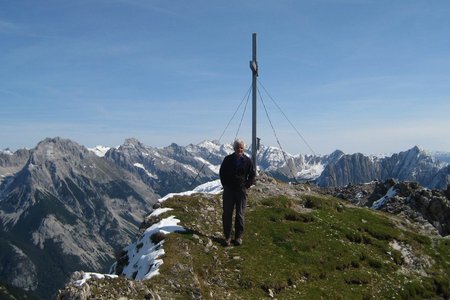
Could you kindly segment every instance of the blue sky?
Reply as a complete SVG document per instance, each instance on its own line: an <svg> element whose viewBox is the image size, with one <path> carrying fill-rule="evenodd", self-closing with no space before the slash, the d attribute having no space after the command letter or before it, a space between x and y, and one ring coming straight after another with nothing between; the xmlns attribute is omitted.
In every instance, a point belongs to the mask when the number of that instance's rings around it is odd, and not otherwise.
<svg viewBox="0 0 450 300"><path fill-rule="evenodd" d="M265 0L229 1L80 0L74 1L48 0L0 0L0 148L32 148L43 138L58 136L72 139L89 148L96 145L117 146L127 137L135 137L147 145L161 147L174 142L181 145L200 142L205 139L218 139L250 86L251 34L256 31L258 38L259 80L317 154L327 154L338 148L348 153L360 152L368 154L398 152L418 145L429 150L450 151L450 0L335 0L269 1ZM311 153L260 86L261 95L283 148L292 154ZM265 145L278 146L260 101L258 111L258 134ZM251 109L247 108L239 136L250 142ZM241 109L220 142L224 143L233 141L242 113Z"/></svg>

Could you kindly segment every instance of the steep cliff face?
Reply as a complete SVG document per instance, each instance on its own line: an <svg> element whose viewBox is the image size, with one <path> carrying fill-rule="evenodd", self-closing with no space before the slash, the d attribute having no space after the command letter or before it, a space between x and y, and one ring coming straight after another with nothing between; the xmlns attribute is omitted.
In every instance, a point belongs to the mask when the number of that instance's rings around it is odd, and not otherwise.
<svg viewBox="0 0 450 300"><path fill-rule="evenodd" d="M424 186L430 187L434 177L446 164L439 161L425 151L416 146L407 151L401 152L383 160L381 160L382 170L382 179L395 178L401 181L405 180L418 182Z"/></svg>
<svg viewBox="0 0 450 300"><path fill-rule="evenodd" d="M342 156L337 162L328 164L325 168L322 174L318 177L317 182L320 186L344 186L348 184L363 183L372 181L377 179L384 180L391 178L399 180L417 181L424 186L434 188L441 188L446 185L446 178L440 174L447 164L439 161L427 153L416 146L409 150L384 158L370 157L365 156L359 153Z"/></svg>
<svg viewBox="0 0 450 300"><path fill-rule="evenodd" d="M432 180L431 185L433 187L435 187L441 189L446 189L450 184L450 165L448 166L443 168L436 174Z"/></svg>
<svg viewBox="0 0 450 300"><path fill-rule="evenodd" d="M351 183L369 182L375 179L380 178L381 174L381 166L376 158L371 158L359 153L351 155L343 155L340 159L333 163L328 164L317 180L317 184L321 186L342 186Z"/></svg>
<svg viewBox="0 0 450 300"><path fill-rule="evenodd" d="M136 232L143 216L157 199L154 192L129 172L118 168L110 162L95 155L83 147L69 140L56 138L44 140L31 150L27 161L21 170L9 176L0 186L0 215L1 219L0 238L2 250L0 256L0 280L28 290L32 290L47 298L66 280L72 271L81 268L95 270L105 269L114 257L114 250L129 242Z"/></svg>

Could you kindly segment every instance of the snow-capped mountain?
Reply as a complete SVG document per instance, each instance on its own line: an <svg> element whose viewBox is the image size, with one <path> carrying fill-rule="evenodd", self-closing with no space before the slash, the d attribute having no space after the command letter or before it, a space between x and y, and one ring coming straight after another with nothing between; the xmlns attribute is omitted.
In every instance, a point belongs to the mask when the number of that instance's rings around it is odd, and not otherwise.
<svg viewBox="0 0 450 300"><path fill-rule="evenodd" d="M192 144L185 147L175 144L162 148L154 148L143 144L137 140L129 138L125 140L124 144L116 148L111 148L105 153L104 157L139 177L160 195L164 195L171 192L178 192L193 188L199 184L213 180L218 178L220 165L226 155L233 153L233 147L229 144L221 144L216 141L204 141L196 145ZM336 151L330 155L322 156L294 155L283 152L279 148L262 146L257 156L258 164L258 169L276 178L283 180L295 180L302 181L313 180L319 176L326 165L339 159L344 153ZM246 154L250 156L249 148Z"/></svg>
<svg viewBox="0 0 450 300"><path fill-rule="evenodd" d="M321 156L307 155L297 154L299 155L294 155L284 152L280 149L275 147L268 147L262 146L257 156L258 164L259 169L272 176L279 179L289 181L297 180L298 181L310 181L315 179L320 176L326 165L332 162L339 160L344 153L338 150L329 155Z"/></svg>
<svg viewBox="0 0 450 300"><path fill-rule="evenodd" d="M89 148L87 149L93 152L98 156L100 157L104 157L107 152L111 149L111 147L107 147L99 145L96 146L92 148Z"/></svg>
<svg viewBox="0 0 450 300"><path fill-rule="evenodd" d="M329 155L322 156L304 155L300 154L294 155L284 152L280 149L275 147L261 145L257 155L257 161L258 169L278 179L290 181L294 180L303 181L313 180L319 176L327 164L340 158L344 153L338 150ZM199 161L203 162L206 166L217 174L224 156L233 153L233 147L229 144L221 144L216 141L204 141L197 145L190 145L186 147L187 151L194 155ZM245 153L250 156L251 150L250 146Z"/></svg>
<svg viewBox="0 0 450 300"><path fill-rule="evenodd" d="M424 150L416 146L409 150L388 156L367 156L359 153L347 155L338 149L329 155L318 156L312 155L294 155L284 152L280 148L261 146L257 155L258 169L275 178L286 181L315 181L322 186L340 186L352 183L363 183L377 179L384 180L390 178L401 180L411 180L419 182L423 186L434 188L445 188L449 182L447 178L446 167L447 163L440 161ZM218 178L218 172L222 161L225 156L233 152L232 145L228 144L221 144L216 141L204 141L196 145L192 144L185 147L174 144L164 148L154 148L146 146L133 139L128 139L125 144L116 149L111 149L105 156L122 167L126 166L129 171L138 170L141 177L148 184L160 195L172 192L177 192L192 188L198 184ZM246 152L250 157L250 148Z"/></svg>
<svg viewBox="0 0 450 300"><path fill-rule="evenodd" d="M435 158L443 162L450 164L450 152L448 152L436 151L431 153Z"/></svg>
<svg viewBox="0 0 450 300"><path fill-rule="evenodd" d="M104 154L104 158L112 162L118 166L132 173L139 178L159 195L164 195L171 192L179 192L184 191L192 187L217 178L217 173L213 166L216 162L211 160L212 169L205 167L201 168L206 161L201 158L201 155L196 156L188 150L190 147L183 147L175 144L162 148L156 148L145 145L135 139L130 138L125 140L124 144L116 148L112 148Z"/></svg>

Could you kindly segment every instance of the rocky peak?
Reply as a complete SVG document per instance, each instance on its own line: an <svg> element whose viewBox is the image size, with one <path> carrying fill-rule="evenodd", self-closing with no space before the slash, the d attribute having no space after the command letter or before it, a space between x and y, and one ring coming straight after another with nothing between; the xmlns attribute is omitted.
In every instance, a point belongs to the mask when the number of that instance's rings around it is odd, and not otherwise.
<svg viewBox="0 0 450 300"><path fill-rule="evenodd" d="M435 162L436 160L435 158L431 156L428 152L416 145L412 148L408 150L398 153L400 154L395 154L391 157L398 157L398 158L407 162L410 163L416 162L420 160L425 160L428 162Z"/></svg>
<svg viewBox="0 0 450 300"><path fill-rule="evenodd" d="M124 142L119 148L123 151L127 149L132 150L139 150L146 149L146 146L140 142L140 141L135 138L126 138Z"/></svg>
<svg viewBox="0 0 450 300"><path fill-rule="evenodd" d="M264 145L260 151L259 150L258 156L259 164L261 168L266 169L270 168L271 169L276 169L281 167L285 165L286 163L284 158L288 159L292 156L286 153L283 156L283 152L281 149L274 147L264 147Z"/></svg>
<svg viewBox="0 0 450 300"><path fill-rule="evenodd" d="M188 155L188 151L187 153L186 148L179 145L175 143L172 143L172 144L166 147L164 147L164 150L168 152L166 153L169 153L169 156L183 156Z"/></svg>
<svg viewBox="0 0 450 300"><path fill-rule="evenodd" d="M203 148L209 149L213 151L217 151L220 148L221 144L218 140L214 140L210 141L209 140L205 140L197 144L198 147Z"/></svg>
<svg viewBox="0 0 450 300"><path fill-rule="evenodd" d="M346 154L342 151L340 150L336 150L332 152L328 157L330 162L334 162L338 160L343 156Z"/></svg>
<svg viewBox="0 0 450 300"><path fill-rule="evenodd" d="M48 138L42 141L31 151L29 159L24 168L33 179L34 184L34 188L51 189L59 187L59 181L73 176L77 176L81 174L86 177L93 176L98 173L95 169L99 158L93 152L71 140L55 137L57 138Z"/></svg>
<svg viewBox="0 0 450 300"><path fill-rule="evenodd" d="M129 138L124 141L124 143L117 148L111 148L105 155L105 157L111 160L116 162L119 166L130 170L134 167L133 164L138 162L145 165L145 161L149 159L149 155L155 152L151 147L146 146L136 139L134 138Z"/></svg>
<svg viewBox="0 0 450 300"><path fill-rule="evenodd" d="M47 138L39 143L32 151L32 163L37 164L42 163L46 161L54 161L74 159L82 159L86 156L92 155L90 151L86 148L69 139L63 139L59 137L54 138Z"/></svg>
<svg viewBox="0 0 450 300"><path fill-rule="evenodd" d="M410 152L421 153L426 151L417 145L413 146L409 151Z"/></svg>

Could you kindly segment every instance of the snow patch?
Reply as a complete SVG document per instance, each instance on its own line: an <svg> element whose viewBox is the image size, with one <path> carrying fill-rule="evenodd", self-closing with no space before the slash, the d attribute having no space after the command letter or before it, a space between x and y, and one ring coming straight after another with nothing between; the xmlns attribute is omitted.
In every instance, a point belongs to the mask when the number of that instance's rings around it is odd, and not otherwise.
<svg viewBox="0 0 450 300"><path fill-rule="evenodd" d="M165 213L165 212L173 210L172 208L159 208L155 210L151 213L149 217L158 216L161 214Z"/></svg>
<svg viewBox="0 0 450 300"><path fill-rule="evenodd" d="M217 142L205 140L205 141L202 142L196 145L199 147L204 148L210 151L211 152L216 152L220 150L220 144Z"/></svg>
<svg viewBox="0 0 450 300"><path fill-rule="evenodd" d="M159 241L155 244L151 237L157 234L161 234L165 235L174 232L181 232L187 230L179 225L180 221L173 216L162 219L145 230L145 231L137 241L129 245L123 249L127 254L129 260L127 265L123 268L122 275L130 279L139 280L144 280L149 279L159 274L159 268L163 263L162 257L165 253L163 248L164 240ZM197 193L219 194L222 190L220 179L200 185L192 191L188 191L180 193L170 193L157 201L162 202L176 195L189 195ZM151 213L149 217L158 216L166 212L173 210L172 208L158 208ZM112 266L113 271L115 270L117 263Z"/></svg>
<svg viewBox="0 0 450 300"><path fill-rule="evenodd" d="M182 164L183 167L188 170L195 174L196 173L198 173L198 170L191 166L186 164Z"/></svg>
<svg viewBox="0 0 450 300"><path fill-rule="evenodd" d="M3 230L5 231L9 231L9 228L11 228L17 223L21 216L24 210L22 209L20 209L12 213L5 213L2 211L0 211L0 222L3 226Z"/></svg>
<svg viewBox="0 0 450 300"><path fill-rule="evenodd" d="M218 194L222 192L223 191L220 179L214 181L208 182L198 186L193 190L179 193L170 193L157 201L162 202L163 202L175 196L189 196L193 194L197 193Z"/></svg>
<svg viewBox="0 0 450 300"><path fill-rule="evenodd" d="M180 221L173 216L162 219L145 230L145 231L137 241L129 245L123 249L127 254L129 260L127 265L123 268L122 275L130 279L139 280L144 280L149 279L159 274L159 268L163 263L162 257L165 253L163 248L164 240L159 241L155 244L152 240L153 234L161 234L165 235L174 232L181 232L187 230L179 225ZM162 202L174 196L181 195L190 195L196 193L219 194L223 190L219 179L200 185L193 190L180 193L171 193L157 201ZM89 279L94 277L101 279L106 277L114 278L118 275L113 275L93 273L85 273L82 279L73 283L80 287ZM172 208L157 208L149 216L158 216L166 212L173 210ZM117 262L111 266L111 273L116 271Z"/></svg>
<svg viewBox="0 0 450 300"><path fill-rule="evenodd" d="M371 208L374 209L378 210L379 209L387 202L396 195L396 190L393 188L395 187L391 187L386 194L386 195L374 202Z"/></svg>
<svg viewBox="0 0 450 300"><path fill-rule="evenodd" d="M297 173L296 177L308 179L315 179L319 177L320 175L324 170L325 166L322 164L314 164L312 165L306 165L305 168L298 172Z"/></svg>
<svg viewBox="0 0 450 300"><path fill-rule="evenodd" d="M88 148L88 150L92 152L98 156L100 157L104 157L107 152L110 148L111 147L107 147L98 145L93 148Z"/></svg>
<svg viewBox="0 0 450 300"><path fill-rule="evenodd" d="M205 165L212 171L216 174L219 174L220 166L221 165L214 165L210 163L204 159L200 157L195 157L195 159L199 161Z"/></svg>
<svg viewBox="0 0 450 300"><path fill-rule="evenodd" d="M134 166L138 168L143 169L147 175L148 176L151 178L158 179L158 176L149 172L144 166L144 165L139 163L135 163Z"/></svg>
<svg viewBox="0 0 450 300"><path fill-rule="evenodd" d="M117 275L103 274L89 272L85 272L83 275L83 278L74 282L75 285L79 287L80 287L86 283L86 281L92 278L102 279L107 278L115 278L119 277Z"/></svg>
<svg viewBox="0 0 450 300"><path fill-rule="evenodd" d="M177 224L181 221L172 216L165 218L149 227L139 239L134 243L124 248L124 250L128 252L129 263L123 270L122 275L130 279L139 280L149 279L154 276L159 274L159 268L163 262L161 258L165 253L163 248L164 240L161 241L156 244L152 243L152 236L157 233L167 234L178 231L178 232L186 230ZM158 214L162 213L164 211L160 210Z"/></svg>
<svg viewBox="0 0 450 300"><path fill-rule="evenodd" d="M11 157L14 153L9 149L3 149L5 150L0 150L0 153L8 155L11 155Z"/></svg>

